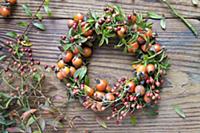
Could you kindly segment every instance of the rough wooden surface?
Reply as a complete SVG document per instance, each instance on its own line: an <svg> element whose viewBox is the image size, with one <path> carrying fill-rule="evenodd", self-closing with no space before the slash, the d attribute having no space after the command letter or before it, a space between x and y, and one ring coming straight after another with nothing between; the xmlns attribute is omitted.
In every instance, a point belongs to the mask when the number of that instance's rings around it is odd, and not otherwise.
<svg viewBox="0 0 200 133"><path fill-rule="evenodd" d="M195 133L200 133L200 52L200 39L195 38L191 32L178 20L171 18L167 20L167 31L161 31L158 21L154 21L154 30L159 33L158 41L168 49L168 53L172 66L166 79L166 81L161 95L162 99L159 104L159 115L153 118L145 115L141 112L137 112L136 117L138 118L138 122L136 126L132 126L129 119L125 120L122 124L116 125L114 120L107 121L108 129L101 128L96 122L96 116L101 116L105 119L109 112L96 114L90 110L86 110L77 102L72 102L67 105L62 101L57 101L58 105L62 111L67 113L69 118L78 115L82 115L85 121L75 120L76 128L71 130L65 123L65 128L59 129L58 133L73 132L71 133L82 132L87 130L99 133L104 132L123 133L121 132L129 133L136 132L140 133L145 132L159 133L163 132L170 133L186 133L190 132ZM33 28L30 33L31 40L33 44L33 49L34 57L42 62L42 64L55 64L59 53L57 46L59 45L58 41L60 36L67 31L66 22L68 20L60 18L68 18L79 11L86 12L89 8L94 9L99 11L109 1L91 0L84 1L78 0L74 1L66 0L52 0L52 5L54 14L54 18L43 21L47 27L47 30L43 32L36 30ZM95 48L93 57L89 66L89 76L93 79L97 77L108 79L112 84L120 75L131 76L131 67L130 65L131 61L134 57L122 53L121 50L112 49L108 47L104 47L100 49ZM157 1L144 0L136 0L133 2L130 0L125 1L120 1L120 5L125 8L126 11L130 11L134 8L143 12L151 10L160 11L161 15L163 13L170 17L171 16L166 8ZM183 0L175 1L172 2L180 12L188 17L194 18L189 20L198 30L200 33L200 21L196 17L200 16L200 8L192 7L190 1ZM20 28L15 24L23 19L0 19L0 46L7 38L4 34L9 31L15 31L20 32ZM49 95L55 94L62 95L65 89L63 85L58 81L52 73L49 78L49 87L46 88ZM173 109L172 106L177 104L182 108L186 115L185 119L180 118ZM22 12L21 7L17 7L14 18L21 18L25 17ZM31 7L34 9L39 1L34 1L20 0L19 4L25 3L29 2ZM54 133L53 128L48 128L45 133Z"/></svg>

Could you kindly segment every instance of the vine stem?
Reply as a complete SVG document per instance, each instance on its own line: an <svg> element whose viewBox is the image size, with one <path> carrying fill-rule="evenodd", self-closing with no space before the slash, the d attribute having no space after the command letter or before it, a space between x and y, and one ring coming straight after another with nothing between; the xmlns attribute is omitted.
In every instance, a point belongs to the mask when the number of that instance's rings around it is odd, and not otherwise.
<svg viewBox="0 0 200 133"><path fill-rule="evenodd" d="M197 38L198 36L198 32L197 31L188 20L187 20L179 13L177 11L174 7L172 7L168 0L161 0L162 2L166 4L173 14L179 18L192 32Z"/></svg>
<svg viewBox="0 0 200 133"><path fill-rule="evenodd" d="M42 2L36 11L34 15L32 15L31 20L22 34L22 38L25 34L26 35L27 32L29 28L32 24L32 23L34 20L37 14L41 9L45 2L45 0L42 1Z"/></svg>

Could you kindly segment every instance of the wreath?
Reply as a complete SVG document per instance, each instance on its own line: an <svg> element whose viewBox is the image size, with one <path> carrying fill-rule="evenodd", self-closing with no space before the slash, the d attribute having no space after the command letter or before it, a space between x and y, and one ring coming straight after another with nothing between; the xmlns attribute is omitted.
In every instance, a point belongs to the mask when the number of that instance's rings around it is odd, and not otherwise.
<svg viewBox="0 0 200 133"><path fill-rule="evenodd" d="M56 72L57 78L62 81L66 85L69 96L79 99L83 106L99 112L103 111L109 107L112 109L112 115L108 119L116 117L118 120L122 120L126 116L138 110L153 106L159 102L161 86L163 83L163 77L166 73L166 71L169 67L168 59L166 54L166 50L156 41L157 34L152 31L152 23L143 18L142 14L134 13L127 16L125 14L119 6L108 5L104 10L104 12L100 17L90 10L86 17L79 13L74 16L73 20L68 20L68 25L69 29L66 34L61 37L59 49L62 53L57 63ZM96 79L96 86L92 87L89 86L88 68L87 67L89 62L88 60L92 54L92 47L97 44L100 48L103 45L109 45L115 48L123 48L124 52L135 55L137 57L137 61L132 61L133 74L132 78L121 77L113 86L103 79Z"/></svg>

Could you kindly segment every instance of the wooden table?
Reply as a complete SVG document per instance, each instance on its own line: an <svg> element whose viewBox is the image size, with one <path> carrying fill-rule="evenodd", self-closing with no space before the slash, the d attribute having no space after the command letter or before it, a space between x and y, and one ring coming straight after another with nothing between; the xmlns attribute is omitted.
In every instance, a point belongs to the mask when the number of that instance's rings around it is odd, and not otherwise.
<svg viewBox="0 0 200 133"><path fill-rule="evenodd" d="M127 13L132 11L133 9L140 12L155 11L160 14L164 14L167 18L167 31L160 30L159 21L155 21L154 30L158 32L158 41L168 49L168 53L172 66L169 72L161 95L162 99L159 104L159 115L153 118L145 115L140 111L136 115L138 122L135 126L131 125L130 119L126 119L122 124L116 125L114 120L107 121L108 129L104 129L99 126L95 120L96 116L101 116L105 119L108 114L108 112L97 114L89 110L84 109L77 101L68 103L68 105L60 101L57 102L62 111L67 113L68 117L72 117L76 115L82 115L85 121L75 119L76 129L69 129L66 123L64 128L59 129L58 133L71 132L84 132L85 130L92 131L95 133L105 132L122 133L126 132L129 133L140 133L144 132L161 133L165 132L168 133L200 133L200 39L195 38L188 28L186 28L184 24L171 15L167 7L157 0L119 0L118 3ZM99 13L107 3L115 3L115 0L52 0L51 4L51 8L53 12L53 18L45 18L44 22L47 28L47 31L39 31L32 28L30 35L33 46L34 57L42 62L42 64L55 64L59 54L58 45L59 36L67 31L67 27L66 23L68 18L79 12L86 13L88 9L95 10ZM131 75L131 67L130 65L132 56L123 54L120 50L111 49L107 47L102 47L104 48L94 50L94 54L89 67L89 76L93 79L98 77L101 78L103 77L107 79L112 83L118 78L118 75ZM27 18L21 8L21 5L27 2L33 11L39 4L42 0L18 0L18 4L12 16L8 19L0 18L0 45L9 37L4 36L6 32L11 31L21 32L21 28L17 27L16 23ZM198 30L200 33L200 7L193 7L190 0L170 0L171 4L193 24ZM50 86L46 88L49 95L56 94L62 95L65 90L65 86L58 81L52 73L49 80ZM185 119L180 118L175 112L171 105L178 104L182 108L186 115ZM48 133L54 133L53 129L49 127L46 131Z"/></svg>

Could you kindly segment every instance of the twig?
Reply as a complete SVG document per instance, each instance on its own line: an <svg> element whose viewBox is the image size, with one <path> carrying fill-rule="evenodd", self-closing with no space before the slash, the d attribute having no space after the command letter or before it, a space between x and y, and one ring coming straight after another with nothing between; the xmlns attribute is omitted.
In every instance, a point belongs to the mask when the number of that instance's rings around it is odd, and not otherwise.
<svg viewBox="0 0 200 133"><path fill-rule="evenodd" d="M45 0L42 1L42 2L36 11L34 15L33 14L31 20L22 34L22 37L25 35L29 28L32 24L32 23L34 20L37 14L41 9L45 2Z"/></svg>
<svg viewBox="0 0 200 133"><path fill-rule="evenodd" d="M178 13L176 9L172 7L168 0L160 0L167 5L170 10L171 8L171 12L181 20L192 32L197 38L198 36L198 32L197 31L188 20L185 19L182 15Z"/></svg>

